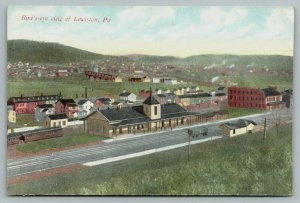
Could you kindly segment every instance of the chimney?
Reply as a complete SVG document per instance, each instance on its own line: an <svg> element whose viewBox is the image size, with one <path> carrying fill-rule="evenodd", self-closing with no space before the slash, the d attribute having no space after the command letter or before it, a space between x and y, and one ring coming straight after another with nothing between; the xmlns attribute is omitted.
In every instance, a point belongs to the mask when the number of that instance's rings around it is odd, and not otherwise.
<svg viewBox="0 0 300 203"><path fill-rule="evenodd" d="M41 97L43 97L43 93L41 93Z"/></svg>
<svg viewBox="0 0 300 203"><path fill-rule="evenodd" d="M23 98L23 94L22 93L20 97Z"/></svg>
<svg viewBox="0 0 300 203"><path fill-rule="evenodd" d="M87 100L87 87L85 87L85 97Z"/></svg>

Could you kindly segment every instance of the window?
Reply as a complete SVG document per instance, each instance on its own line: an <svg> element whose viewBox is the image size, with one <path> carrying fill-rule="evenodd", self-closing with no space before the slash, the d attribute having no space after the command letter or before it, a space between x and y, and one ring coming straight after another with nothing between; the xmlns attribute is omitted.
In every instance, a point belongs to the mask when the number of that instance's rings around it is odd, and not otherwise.
<svg viewBox="0 0 300 203"><path fill-rule="evenodd" d="M233 134L235 134L235 129L233 129Z"/></svg>
<svg viewBox="0 0 300 203"><path fill-rule="evenodd" d="M154 115L155 115L159 114L157 112L157 106L155 106L154 109Z"/></svg>
<svg viewBox="0 0 300 203"><path fill-rule="evenodd" d="M63 126L67 125L66 124L66 121L63 121Z"/></svg>

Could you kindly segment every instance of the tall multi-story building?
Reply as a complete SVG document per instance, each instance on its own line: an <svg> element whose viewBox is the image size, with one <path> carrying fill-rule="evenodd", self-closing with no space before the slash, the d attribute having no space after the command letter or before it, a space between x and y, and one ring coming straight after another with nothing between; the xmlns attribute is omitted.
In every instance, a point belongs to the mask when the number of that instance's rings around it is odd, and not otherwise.
<svg viewBox="0 0 300 203"><path fill-rule="evenodd" d="M274 88L269 87L267 88L262 89L256 88L234 87L228 87L228 106L231 107L249 108L256 109L263 109L267 110L276 109L280 109L284 107L284 103L282 100L282 96L280 92L279 92Z"/></svg>

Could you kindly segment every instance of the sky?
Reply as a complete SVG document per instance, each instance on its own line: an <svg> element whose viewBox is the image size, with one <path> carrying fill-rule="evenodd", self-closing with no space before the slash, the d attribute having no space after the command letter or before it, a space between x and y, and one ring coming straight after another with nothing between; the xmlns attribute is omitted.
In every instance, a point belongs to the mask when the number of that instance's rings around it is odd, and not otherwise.
<svg viewBox="0 0 300 203"><path fill-rule="evenodd" d="M7 14L7 40L18 39L25 39L38 41L55 42L100 54L121 55L133 54L164 55L183 57L204 54L233 54L244 55L253 54L276 55L293 55L294 25L294 7L235 7L225 6L221 7L195 6L191 7L159 6L150 7L140 6L101 6L95 7L77 6L9 6ZM78 21L78 19L85 19L85 21Z"/></svg>

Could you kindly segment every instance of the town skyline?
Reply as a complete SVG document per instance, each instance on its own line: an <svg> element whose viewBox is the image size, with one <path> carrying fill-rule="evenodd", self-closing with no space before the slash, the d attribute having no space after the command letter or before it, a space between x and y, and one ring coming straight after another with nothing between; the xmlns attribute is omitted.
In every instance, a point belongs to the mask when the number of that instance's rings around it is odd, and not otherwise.
<svg viewBox="0 0 300 203"><path fill-rule="evenodd" d="M10 6L8 10L8 29L7 36L8 40L21 39L49 42L53 42L100 54L111 55L130 55L135 54L165 56L186 57L195 55L210 54L255 55L284 55L293 56L294 11L292 7L184 7L172 7L168 6L156 7L144 7L140 6L130 7L68 7ZM91 21L81 22L56 22L48 20L47 22L35 21L24 21L24 15L41 17L57 17L62 19L71 18L82 18ZM93 22L90 20L97 18L100 22Z"/></svg>

